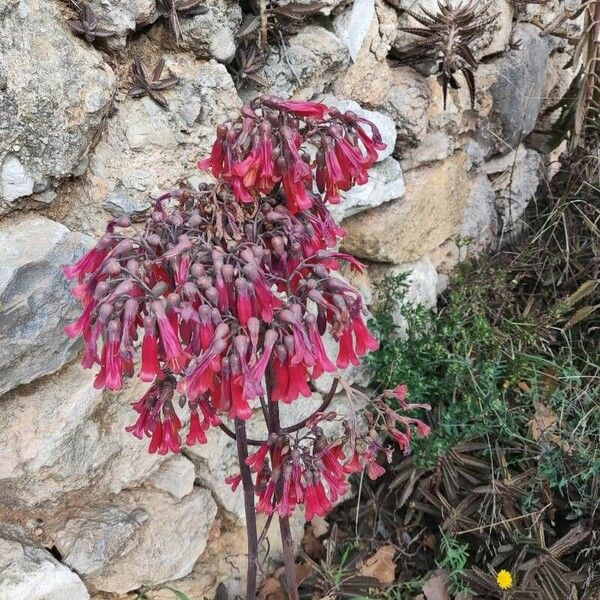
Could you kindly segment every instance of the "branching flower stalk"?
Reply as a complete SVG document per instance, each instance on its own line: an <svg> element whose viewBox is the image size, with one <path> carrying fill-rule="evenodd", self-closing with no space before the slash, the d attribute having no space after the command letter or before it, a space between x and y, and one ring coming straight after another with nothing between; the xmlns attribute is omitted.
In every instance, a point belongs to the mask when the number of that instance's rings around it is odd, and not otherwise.
<svg viewBox="0 0 600 600"><path fill-rule="evenodd" d="M207 431L215 427L236 440L240 470L226 478L232 488L243 487L249 548L247 598L255 599L258 550L256 512L279 517L289 598L298 598L289 518L298 506L303 506L307 520L325 515L348 490L348 476L364 470L373 480L385 472L377 458L391 456L382 433L392 437L404 452L409 452L412 435L428 435L428 425L406 413L425 406L408 403L405 386L370 399L336 378L321 406L307 418L283 428L279 408L312 395L311 384L323 374L359 364L359 357L379 347L365 323L363 298L355 288L335 274L343 261L358 271L364 268L356 259L335 249L343 231L330 216L326 203L339 204L343 192L368 181L368 172L385 146L375 125L351 112L342 113L323 104L262 97L243 107L237 120L219 125L210 157L198 163L201 169L210 169L217 182L197 190L177 189L162 196L141 230L134 229L126 217L110 221L96 246L64 272L78 282L73 291L84 307L80 318L65 329L70 337L84 337L83 367L101 366L93 385L110 390L122 390L125 379L136 375L150 387L132 406L139 418L127 430L140 439L149 438L149 453L180 453L182 446L208 443ZM346 392L350 404L368 406L363 418L341 416L329 408L339 386ZM263 439L247 439L247 421L262 418L265 423ZM334 364L322 341L327 330L340 348ZM340 421L340 434L328 440L321 426L328 421ZM139 369L134 361L141 346Z"/></svg>

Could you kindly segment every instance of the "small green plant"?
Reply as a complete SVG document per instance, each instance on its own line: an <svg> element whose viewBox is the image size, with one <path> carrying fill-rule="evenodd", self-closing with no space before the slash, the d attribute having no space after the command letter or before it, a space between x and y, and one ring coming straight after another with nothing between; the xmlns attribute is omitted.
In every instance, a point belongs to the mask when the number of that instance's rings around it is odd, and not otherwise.
<svg viewBox="0 0 600 600"><path fill-rule="evenodd" d="M469 544L460 542L454 537L447 535L440 529L440 547L442 558L438 562L438 566L448 572L450 587L450 591L455 594L465 594L470 592L469 586L464 583L464 573L469 557Z"/></svg>

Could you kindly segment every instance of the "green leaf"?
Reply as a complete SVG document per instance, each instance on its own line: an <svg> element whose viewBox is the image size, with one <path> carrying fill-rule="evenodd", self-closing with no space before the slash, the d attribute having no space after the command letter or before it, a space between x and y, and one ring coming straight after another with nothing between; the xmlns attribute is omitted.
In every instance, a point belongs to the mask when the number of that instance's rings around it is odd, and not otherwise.
<svg viewBox="0 0 600 600"><path fill-rule="evenodd" d="M177 599L180 600L191 600L187 595L180 591L175 589L168 586L164 586L164 589L168 589L169 591L173 592Z"/></svg>

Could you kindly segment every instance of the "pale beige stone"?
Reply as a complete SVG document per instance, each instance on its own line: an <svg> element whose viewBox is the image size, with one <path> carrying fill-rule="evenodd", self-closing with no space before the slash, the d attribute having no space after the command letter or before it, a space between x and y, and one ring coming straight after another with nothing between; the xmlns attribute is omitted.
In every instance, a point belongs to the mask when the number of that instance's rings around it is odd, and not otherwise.
<svg viewBox="0 0 600 600"><path fill-rule="evenodd" d="M495 214L493 210L493 189L485 175L469 173L470 160L466 153L459 152L444 161L410 171L405 175L406 193L403 198L351 217L343 221L348 236L342 241L342 249L359 257L370 260L398 264L416 261L450 238L459 235L472 235L478 248L492 239L495 228Z"/></svg>

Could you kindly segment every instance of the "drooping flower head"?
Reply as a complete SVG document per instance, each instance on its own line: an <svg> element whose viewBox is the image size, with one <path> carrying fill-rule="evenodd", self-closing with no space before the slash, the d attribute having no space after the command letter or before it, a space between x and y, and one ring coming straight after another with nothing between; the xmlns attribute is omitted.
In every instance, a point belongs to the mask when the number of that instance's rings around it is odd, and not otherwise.
<svg viewBox="0 0 600 600"><path fill-rule="evenodd" d="M133 407L139 418L129 429L138 438L148 437L150 453L179 452L183 445L206 444L208 429L221 425L222 419L250 420L267 393L272 402L291 403L312 394L310 382L347 365L359 365L359 358L379 345L366 327L364 303L358 291L335 273L345 261L360 271L362 264L334 248L344 233L328 212L325 201L340 202L340 193L368 180L368 171L384 146L375 126L351 112L341 113L322 104L263 97L242 108L239 119L219 126L210 157L200 163L219 180L196 191L177 189L162 196L141 228L132 229L127 218L111 221L97 245L64 273L79 282L74 292L83 305L81 317L65 329L70 337L82 336L86 344L82 364L87 368L99 365L94 385L116 391L136 374L151 387ZM352 436L349 455L341 441L326 444L313 423L307 436L269 438L248 461L256 473L259 509L289 515L297 504L305 504L307 516L324 514L346 491L348 473L365 467L374 477L381 468L375 460L384 448L373 433ZM379 408L378 420L406 451L413 428L425 434L425 424ZM335 352L322 342L326 332L338 343ZM133 366L139 349L140 368ZM239 478L229 480L237 487Z"/></svg>

